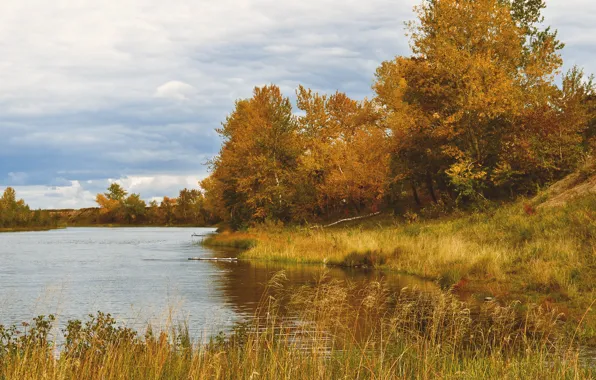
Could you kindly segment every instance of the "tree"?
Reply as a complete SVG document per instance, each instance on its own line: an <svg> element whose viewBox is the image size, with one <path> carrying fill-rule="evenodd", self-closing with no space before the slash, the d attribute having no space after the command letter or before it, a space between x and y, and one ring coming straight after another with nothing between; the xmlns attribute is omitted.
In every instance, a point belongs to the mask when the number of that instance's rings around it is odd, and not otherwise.
<svg viewBox="0 0 596 380"><path fill-rule="evenodd" d="M525 187L529 172L518 162L511 162L511 150L524 149L545 132L529 126L539 117L543 125L559 132L557 141L551 140L549 149L569 142L575 151L578 145L576 135L587 123L581 118L570 119L561 115L579 115L577 102L561 101L581 95L577 85L558 90L553 79L562 63L559 52L563 45L556 38L556 32L539 28L544 2L539 0L443 0L425 2L416 9L419 20L409 25L413 58L400 57L385 63L377 70L376 99L386 112L384 120L393 137L392 178L411 182L416 197L416 186L424 182L431 198L436 201L435 184L448 193L455 187L460 196L474 197L497 192L503 187L520 189ZM530 177L530 182L539 182L559 176L565 171L552 170L535 178ZM571 168L577 159L577 154L562 154L557 160L568 159L564 167ZM535 149L531 154L539 155Z"/></svg>
<svg viewBox="0 0 596 380"><path fill-rule="evenodd" d="M252 220L262 221L268 218L288 221L291 201L295 192L291 185L299 151L297 141L297 123L292 111L292 107L288 98L283 97L278 87L272 85L254 89L253 98L237 101L235 110L217 131L224 140L220 154L211 162L212 176L211 192L215 191L221 196L226 208L226 219L237 227Z"/></svg>
<svg viewBox="0 0 596 380"><path fill-rule="evenodd" d="M113 182L108 188L108 192L103 194L110 200L119 201L123 200L126 196L127 195L127 191L122 188L120 184Z"/></svg>
<svg viewBox="0 0 596 380"><path fill-rule="evenodd" d="M116 222L120 222L127 218L126 209L125 211L124 203L127 192L116 182L110 184L106 193L96 195L96 202L100 209L100 214L101 222L109 223Z"/></svg>
<svg viewBox="0 0 596 380"><path fill-rule="evenodd" d="M175 214L176 200L165 196L160 204L160 212L162 220L166 225L170 225L174 224L175 218Z"/></svg>
<svg viewBox="0 0 596 380"><path fill-rule="evenodd" d="M119 214L121 210L121 202L118 200L112 199L104 194L97 194L96 198L96 202L99 206L100 222L105 222L110 223L115 222L119 218Z"/></svg>
<svg viewBox="0 0 596 380"><path fill-rule="evenodd" d="M444 80L432 68L426 59L397 57L394 61L384 62L377 70L376 75L377 79L373 87L377 95L376 100L383 109L383 123L389 132L391 157L388 182L393 190L394 203L405 189L411 192L417 204L422 202L418 190L420 186L426 187L429 198L437 203L439 197L435 193L435 181L445 194L449 194L450 189L445 171L455 162L450 150L445 148L449 146L449 136L440 126L440 113L448 94L437 92Z"/></svg>
<svg viewBox="0 0 596 380"><path fill-rule="evenodd" d="M205 221L203 213L204 202L203 201L203 195L200 190L194 189L190 190L186 188L180 191L176 207L176 218L180 223L191 224L204 225Z"/></svg>
<svg viewBox="0 0 596 380"><path fill-rule="evenodd" d="M16 215L18 211L17 209L16 194L14 188L8 187L4 190L2 198L0 198L0 217L2 220L2 227L11 227L16 225Z"/></svg>
<svg viewBox="0 0 596 380"><path fill-rule="evenodd" d="M205 213L209 215L211 219L216 219L229 222L231 220L231 216L228 210L223 197L223 183L211 175L204 179L199 184L203 190L204 198L204 207Z"/></svg>
<svg viewBox="0 0 596 380"><path fill-rule="evenodd" d="M298 106L305 113L299 119L302 153L299 158L296 180L297 198L294 207L294 217L300 220L317 215L343 211L349 213L357 213L366 209L376 209L380 204L384 196L389 158L386 131L378 125L379 115L372 101L354 101L345 94L338 92L330 96L316 94L302 86L297 90Z"/></svg>
<svg viewBox="0 0 596 380"><path fill-rule="evenodd" d="M136 221L137 222L143 219L146 213L146 203L140 199L140 194L132 194L122 200L122 207L124 215L125 220L130 224Z"/></svg>
<svg viewBox="0 0 596 380"><path fill-rule="evenodd" d="M149 204L148 211L147 209L146 217L149 223L154 224L160 224L162 223L159 209L159 205L157 201L156 200L152 200Z"/></svg>
<svg viewBox="0 0 596 380"><path fill-rule="evenodd" d="M12 228L17 227L21 228L34 227L53 227L57 225L56 221L51 218L47 212L43 212L39 210L32 211L23 199L17 199L16 192L12 187L7 187L0 198L0 228Z"/></svg>

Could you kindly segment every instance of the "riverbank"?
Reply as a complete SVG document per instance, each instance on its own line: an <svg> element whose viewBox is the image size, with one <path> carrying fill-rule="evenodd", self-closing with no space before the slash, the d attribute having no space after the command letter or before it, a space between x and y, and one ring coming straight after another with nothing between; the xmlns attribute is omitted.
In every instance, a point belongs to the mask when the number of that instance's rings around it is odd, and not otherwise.
<svg viewBox="0 0 596 380"><path fill-rule="evenodd" d="M110 315L99 313L84 321L70 321L63 331L64 343L57 349L49 334L54 323L53 317L41 317L18 329L0 328L0 378L13 379L130 379L197 379L201 378L226 379L331 379L348 378L355 379L452 378L463 379L528 378L591 378L595 375L592 358L585 353L574 339L561 335L553 327L559 323L558 314L534 306L521 311L516 304L501 306L493 302L484 303L471 314L469 306L447 292L429 293L408 289L392 294L379 283L371 283L367 288L357 292L349 284L322 277L313 285L287 289L283 274L277 274L271 280L252 322L239 325L231 336L218 335L205 344L194 344L184 325L172 325L161 332L149 329L143 334L117 324Z"/></svg>
<svg viewBox="0 0 596 380"><path fill-rule="evenodd" d="M480 299L490 297L505 301L520 299L525 302L536 302L547 308L555 308L576 319L580 319L596 298L596 195L589 195L560 207L536 209L530 202L519 202L482 213L445 217L437 220L407 222L385 217L350 226L326 229L292 228L272 230L255 229L240 233L222 233L203 240L206 245L246 246L250 249L240 254L240 259L284 262L313 263L354 267L365 266L398 271L434 280L445 289L454 289L463 294ZM586 327L587 335L596 337L596 317L589 310Z"/></svg>
<svg viewBox="0 0 596 380"><path fill-rule="evenodd" d="M0 228L0 233L22 232L29 232L44 231L48 231L52 230L66 228L64 227L17 227L13 228Z"/></svg>
<svg viewBox="0 0 596 380"><path fill-rule="evenodd" d="M68 225L64 228L129 228L216 228L211 226L204 226L189 224L162 224L164 225L156 224L137 224L115 223L98 223L94 224L76 224Z"/></svg>

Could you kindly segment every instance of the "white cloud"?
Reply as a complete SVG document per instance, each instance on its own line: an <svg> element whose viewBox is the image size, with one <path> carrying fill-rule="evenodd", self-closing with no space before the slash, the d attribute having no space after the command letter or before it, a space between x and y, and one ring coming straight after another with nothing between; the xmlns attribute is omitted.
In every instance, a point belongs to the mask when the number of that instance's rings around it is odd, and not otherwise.
<svg viewBox="0 0 596 380"><path fill-rule="evenodd" d="M197 179L205 175L204 161L218 150L220 141L213 131L232 109L235 99L249 97L254 86L275 83L290 97L299 83L322 92L344 91L354 98L370 97L374 71L381 61L410 52L402 23L415 17L411 8L422 0L200 0L132 0L106 1L84 0L69 1L22 0L3 2L0 15L0 182L5 185L18 185L26 192L25 199L41 208L71 205L93 205L93 197L107 182L107 177L144 178L140 183L129 184L146 197L174 196L190 177ZM588 73L596 72L596 2L590 0L548 1L545 23L559 29L560 38L568 44L564 54L567 64L583 65ZM50 189L51 184L65 185Z"/></svg>
<svg viewBox="0 0 596 380"><path fill-rule="evenodd" d="M129 193L139 193L146 199L152 198L154 196L160 197L167 196L177 196L178 192L184 188L195 189L199 189L199 180L202 179L197 176L186 176L182 175L178 176L174 175L154 175L152 176L129 176L115 181L122 185Z"/></svg>
<svg viewBox="0 0 596 380"><path fill-rule="evenodd" d="M55 209L66 209L92 207L96 207L95 198L97 194L105 192L110 183L117 182L129 193L137 193L148 202L154 199L161 200L164 196L177 197L180 190L185 188L192 189L199 189L199 181L206 177L206 172L196 176L190 175L177 175L161 174L134 176L130 176L114 179L100 179L81 182L75 181L59 186L43 186L39 185L29 186L13 186L19 199L24 199L32 209L44 208ZM6 187L0 186L0 195Z"/></svg>
<svg viewBox="0 0 596 380"><path fill-rule="evenodd" d="M170 81L156 88L154 96L158 98L165 98L179 100L188 100L196 94L197 90L192 86L186 83L178 81Z"/></svg>
<svg viewBox="0 0 596 380"><path fill-rule="evenodd" d="M18 199L24 199L29 206L33 209L43 208L60 209L79 208L93 206L95 197L94 193L84 189L78 181L72 181L70 185L66 186L58 186L54 187L44 186L14 186ZM5 189L0 187L2 191Z"/></svg>

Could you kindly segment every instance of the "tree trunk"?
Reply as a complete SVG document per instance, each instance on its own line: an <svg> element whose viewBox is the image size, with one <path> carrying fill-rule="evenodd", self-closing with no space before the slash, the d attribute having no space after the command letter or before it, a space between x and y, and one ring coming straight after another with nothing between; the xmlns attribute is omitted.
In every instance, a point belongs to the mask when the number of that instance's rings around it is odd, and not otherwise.
<svg viewBox="0 0 596 380"><path fill-rule="evenodd" d="M439 176L438 182L441 192L446 192L449 197L451 200L455 200L455 195L454 197L453 191L442 176Z"/></svg>
<svg viewBox="0 0 596 380"><path fill-rule="evenodd" d="M436 197L433 184L433 180L431 175L429 171L427 171L426 174L426 182L428 190L431 196L434 203L437 204L438 202L437 198Z"/></svg>
<svg viewBox="0 0 596 380"><path fill-rule="evenodd" d="M416 187L414 183L415 182L411 182L412 193L416 203L419 206L423 205L422 204L418 195Z"/></svg>

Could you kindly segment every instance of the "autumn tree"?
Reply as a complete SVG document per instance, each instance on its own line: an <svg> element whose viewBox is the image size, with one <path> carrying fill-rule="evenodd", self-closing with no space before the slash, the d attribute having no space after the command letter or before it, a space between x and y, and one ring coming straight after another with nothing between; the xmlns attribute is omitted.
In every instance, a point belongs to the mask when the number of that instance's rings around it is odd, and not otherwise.
<svg viewBox="0 0 596 380"><path fill-rule="evenodd" d="M54 227L57 225L56 221L50 216L48 212L39 210L32 211L23 199L17 199L16 192L12 187L7 187L0 198L0 228L10 228L49 227Z"/></svg>
<svg viewBox="0 0 596 380"><path fill-rule="evenodd" d="M297 192L295 204L294 217L300 220L323 214L328 216L334 212L342 211L356 214L367 209L377 209L383 200L386 182L389 157L388 152L387 137L383 128L378 125L379 114L371 101L355 101L343 93L337 92L330 96L317 94L301 86L297 92L297 102L304 115L299 118L301 151L295 185Z"/></svg>
<svg viewBox="0 0 596 380"><path fill-rule="evenodd" d="M377 102L383 106L383 123L390 132L390 148L391 156L388 183L394 198L405 191L411 193L416 203L421 204L420 188L425 188L429 198L436 202L440 197L435 191L435 182L444 194L449 194L450 190L445 172L454 161L447 149L450 136L439 127L440 118L439 113L445 101L446 95L436 91L442 80L425 59L398 57L394 61L384 62L377 70L375 88Z"/></svg>
<svg viewBox="0 0 596 380"><path fill-rule="evenodd" d="M121 202L124 218L129 224L143 220L146 213L146 203L141 199L139 194L131 194L127 197L122 199Z"/></svg>
<svg viewBox="0 0 596 380"><path fill-rule="evenodd" d="M175 216L176 198L170 198L165 196L160 204L159 209L161 216L162 222L167 225L172 225L175 221Z"/></svg>
<svg viewBox="0 0 596 380"><path fill-rule="evenodd" d="M115 182L112 182L108 188L106 193L104 193L104 196L110 200L119 201L123 200L126 196L127 195L127 191L119 184Z"/></svg>
<svg viewBox="0 0 596 380"><path fill-rule="evenodd" d="M223 195L223 182L217 179L212 175L200 181L200 185L203 191L204 199L203 208L210 219L216 219L219 221L229 221L233 218L231 214L228 210Z"/></svg>
<svg viewBox="0 0 596 380"><path fill-rule="evenodd" d="M268 218L279 220L288 220L290 216L290 207L294 194L292 179L296 167L299 151L297 141L297 124L289 99L283 96L279 88L273 85L255 89L252 98L237 101L235 109L217 131L224 140L223 146L219 154L212 162L212 182L210 191L215 192L221 196L226 208L226 219L234 225L239 226L252 220L262 221Z"/></svg>
<svg viewBox="0 0 596 380"><path fill-rule="evenodd" d="M146 216L148 223L153 224L161 224L161 217L159 209L159 203L155 200L151 200L149 203L148 208L146 214Z"/></svg>
<svg viewBox="0 0 596 380"><path fill-rule="evenodd" d="M177 199L176 206L176 218L178 222L185 224L205 225L206 221L206 218L204 206L204 197L201 191L197 189L190 190L185 188L186 189L181 190Z"/></svg>
<svg viewBox="0 0 596 380"><path fill-rule="evenodd" d="M447 192L454 187L460 196L474 197L497 190L506 183L509 189L522 186L529 171L522 168L525 157L517 157L512 151L522 151L543 133L554 137L553 131L558 131L558 139L547 141L560 149L567 140L575 151L577 144L576 134L586 127L586 120L580 117L572 121L560 115L579 115L575 101L569 101L581 94L578 78L570 78L562 90L557 89L554 79L562 62L559 53L562 45L550 29L540 29L543 1L463 0L424 1L416 10L419 20L409 25L413 58L398 57L392 61L383 63L377 72L377 80L374 87L379 104L386 110L385 121L393 136L393 178L409 181L414 188L425 183L430 197L436 201L435 184ZM549 179L563 174L559 163L554 163ZM568 157L567 168L571 168L578 155L564 154L557 159ZM531 126L535 118L541 118L541 132ZM547 180L546 175L542 175L534 181ZM540 155L536 149L530 155Z"/></svg>
<svg viewBox="0 0 596 380"><path fill-rule="evenodd" d="M0 226L5 227L25 227L28 223L29 218L30 220L31 213L29 208L22 199L17 200L16 195L16 191L11 187L7 187L4 191L2 196L0 199Z"/></svg>

